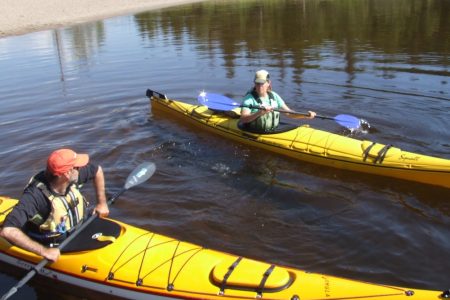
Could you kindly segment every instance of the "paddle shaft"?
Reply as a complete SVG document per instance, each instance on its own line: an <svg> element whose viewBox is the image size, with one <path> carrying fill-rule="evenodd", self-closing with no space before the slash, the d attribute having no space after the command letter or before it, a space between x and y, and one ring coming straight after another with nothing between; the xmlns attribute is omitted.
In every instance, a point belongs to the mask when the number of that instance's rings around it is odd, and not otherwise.
<svg viewBox="0 0 450 300"><path fill-rule="evenodd" d="M281 109L273 109L273 111L277 111L277 112L289 114L306 116L310 116L310 114L309 113L305 113L293 111L289 111ZM239 107L245 107L253 109L265 110L264 109L263 107L251 105L249 106L240 105ZM326 119L331 120L335 120L335 118L334 117L330 117L318 115L315 115L315 118Z"/></svg>
<svg viewBox="0 0 450 300"><path fill-rule="evenodd" d="M258 105L242 105L236 102L232 99L222 95L203 92L196 98L200 104L212 109L219 110L224 110L226 111L231 110L230 107L248 107L248 108L261 110L265 108ZM361 120L355 117L350 115L340 114L340 115L333 117L319 115L315 115L316 118L321 119L332 120L345 127L349 129L355 129L361 127ZM306 116L306 117L310 116L309 113L303 113L290 110L289 111L281 109L273 109L275 111L288 114Z"/></svg>

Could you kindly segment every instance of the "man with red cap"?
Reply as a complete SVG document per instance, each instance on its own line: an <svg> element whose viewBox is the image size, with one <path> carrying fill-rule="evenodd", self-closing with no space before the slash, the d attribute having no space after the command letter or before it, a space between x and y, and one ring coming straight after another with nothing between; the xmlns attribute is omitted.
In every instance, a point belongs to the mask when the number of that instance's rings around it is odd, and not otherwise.
<svg viewBox="0 0 450 300"><path fill-rule="evenodd" d="M88 154L79 154L70 149L60 149L55 151L48 157L46 170L32 177L18 203L6 218L0 231L0 235L17 246L41 256L51 261L56 261L60 255L59 249L55 247L65 239L78 225L82 223L86 214L87 202L79 190L79 185L92 180L95 187L97 202L94 212L105 218L109 213L105 192L105 184L104 175L101 167L90 163Z"/></svg>

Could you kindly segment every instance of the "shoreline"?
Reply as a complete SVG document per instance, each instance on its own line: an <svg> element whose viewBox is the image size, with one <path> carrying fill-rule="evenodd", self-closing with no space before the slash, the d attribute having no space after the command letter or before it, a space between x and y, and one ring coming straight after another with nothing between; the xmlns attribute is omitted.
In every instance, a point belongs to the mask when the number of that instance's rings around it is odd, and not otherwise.
<svg viewBox="0 0 450 300"><path fill-rule="evenodd" d="M38 31L68 26L76 24L136 13L151 10L155 10L185 4L206 1L204 0L98 0L94 1L90 0L2 0L0 3L0 11L2 11L2 18L0 18L0 38L11 36L16 36Z"/></svg>

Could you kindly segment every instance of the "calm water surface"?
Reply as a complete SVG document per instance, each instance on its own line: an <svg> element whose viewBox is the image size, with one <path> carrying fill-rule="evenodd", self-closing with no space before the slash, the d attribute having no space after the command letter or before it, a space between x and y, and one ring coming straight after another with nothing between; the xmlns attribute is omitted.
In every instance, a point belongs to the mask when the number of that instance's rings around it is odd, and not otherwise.
<svg viewBox="0 0 450 300"><path fill-rule="evenodd" d="M250 88L254 71L263 67L270 71L275 89L295 110L313 110L323 115L350 114L369 120L374 129L356 137L394 145L402 149L450 159L450 2L443 0L361 0L321 1L267 0L263 1L215 1L105 20L71 27L0 39L0 188L1 194L18 197L27 180L44 166L47 155L56 148L69 147L91 154L91 158L102 165L106 172L108 190L112 194L122 186L128 173L142 161L154 161L159 169L149 182L127 192L111 208L111 216L135 225L211 248L317 272L381 283L440 290L450 288L450 218L448 189L342 171L292 160L228 141L152 112L144 91L149 88L165 93L172 98L194 103L199 91L205 90L239 99ZM71 289L62 296L57 289L34 284L21 290L16 298L77 298L81 291ZM336 123L313 119L310 126L345 134ZM4 269L0 277L2 294L16 281Z"/></svg>

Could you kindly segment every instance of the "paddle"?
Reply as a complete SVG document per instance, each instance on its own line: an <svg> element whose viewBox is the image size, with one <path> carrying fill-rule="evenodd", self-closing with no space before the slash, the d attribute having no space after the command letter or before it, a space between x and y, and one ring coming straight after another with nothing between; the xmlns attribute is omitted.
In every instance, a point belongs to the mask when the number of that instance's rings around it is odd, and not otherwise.
<svg viewBox="0 0 450 300"><path fill-rule="evenodd" d="M258 106L244 106L225 96L217 94L202 92L197 99L200 104L212 109L226 111L232 110L235 107L247 107L255 109L264 109ZM364 120L351 115L344 114L340 114L334 117L316 115L315 118L330 120L334 120L339 124L351 130L359 129L361 126L365 126L367 128L371 128L368 122ZM288 111L280 109L273 109L276 111L283 113L287 113L297 115L309 116L309 113L304 113L292 111Z"/></svg>
<svg viewBox="0 0 450 300"><path fill-rule="evenodd" d="M134 169L129 175L126 180L125 186L108 200L108 205L113 204L118 197L122 194L129 189L142 183L149 179L155 172L156 168L155 164L151 162L144 162ZM1 300L6 300L14 294L37 273L46 266L49 261L47 259L43 259L24 277L13 287L5 294L1 298ZM85 228L97 217L97 214L93 214L81 224L82 225L78 228L57 247L61 250L81 232Z"/></svg>

